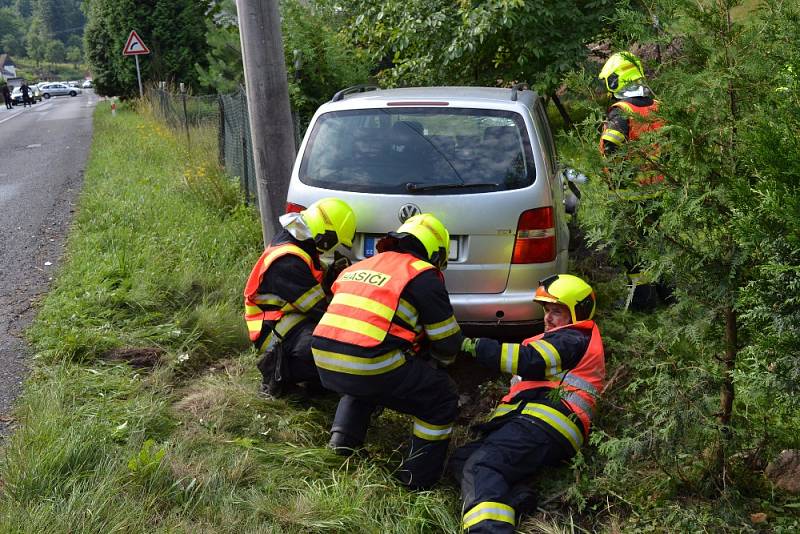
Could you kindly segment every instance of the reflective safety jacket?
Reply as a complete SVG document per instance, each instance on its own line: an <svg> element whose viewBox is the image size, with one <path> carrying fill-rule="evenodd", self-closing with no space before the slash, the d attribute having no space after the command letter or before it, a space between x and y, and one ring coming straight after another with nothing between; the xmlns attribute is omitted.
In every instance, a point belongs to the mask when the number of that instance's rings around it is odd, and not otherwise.
<svg viewBox="0 0 800 534"><path fill-rule="evenodd" d="M580 447L589 431L597 400L602 390L605 374L604 349L599 331L594 321L586 320L548 331L548 333L567 328L580 329L590 334L590 339L586 350L575 367L558 373L546 373L547 380L523 380L513 385L491 417L493 419L512 412L517 412L539 419L550 425L569 441L577 451ZM528 401L513 402L521 392L540 388L563 388L565 394L561 400L582 422L582 430L568 417L561 412L546 404ZM544 360L550 362L552 369L560 368L560 357L551 345L542 339L545 335L544 333L522 341L522 345L532 346L541 354ZM514 344L504 344L501 362L509 372L515 369L514 360Z"/></svg>
<svg viewBox="0 0 800 534"><path fill-rule="evenodd" d="M601 135L599 146L601 154L606 155L605 142L620 146L626 141L636 141L645 133L659 130L665 123L661 120L652 120L650 115L658 111L659 102L654 99L650 105L638 105L624 100L613 103L609 109L614 110L619 110L627 117L622 125L613 124L617 121L611 120L611 111L609 115L609 119ZM640 172L637 181L642 185L657 183L663 181L664 177L652 171L652 162L659 157L660 149L656 144L647 149L637 157L633 155L633 160L642 159L639 163ZM639 192L623 196L639 197L643 193ZM616 129L627 125L627 133Z"/></svg>
<svg viewBox="0 0 800 534"><path fill-rule="evenodd" d="M295 326L305 319L304 312L326 296L319 284L292 304L277 295L257 293L261 282L271 265L278 259L286 255L292 255L301 259L308 267L315 279L321 283L323 279L323 271L316 268L310 254L291 242L267 247L251 271L244 290L245 314L250 340L261 350L267 347L272 340L275 332L282 338Z"/></svg>
<svg viewBox="0 0 800 534"><path fill-rule="evenodd" d="M375 347L381 344L389 334L413 343L417 337L418 333L393 322L396 313L402 313L398 308L402 291L410 281L423 272L436 267L409 254L397 252L384 252L350 266L342 272L332 286L333 297L324 315L314 331L314 335L362 347Z"/></svg>

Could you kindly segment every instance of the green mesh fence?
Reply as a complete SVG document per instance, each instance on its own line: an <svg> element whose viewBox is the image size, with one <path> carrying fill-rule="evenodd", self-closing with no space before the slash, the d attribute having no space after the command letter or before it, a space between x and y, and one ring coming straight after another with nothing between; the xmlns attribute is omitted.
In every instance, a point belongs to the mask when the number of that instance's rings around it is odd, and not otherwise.
<svg viewBox="0 0 800 534"><path fill-rule="evenodd" d="M240 186L248 203L257 202L256 186L251 135L249 125L246 94L243 88L233 94L196 96L184 93L171 91L163 87L151 88L151 100L155 103L157 112L172 129L186 131L187 143L191 145L193 133L199 129L203 129L203 135L208 135L208 129L213 128L216 133L219 160L229 175L239 180Z"/></svg>

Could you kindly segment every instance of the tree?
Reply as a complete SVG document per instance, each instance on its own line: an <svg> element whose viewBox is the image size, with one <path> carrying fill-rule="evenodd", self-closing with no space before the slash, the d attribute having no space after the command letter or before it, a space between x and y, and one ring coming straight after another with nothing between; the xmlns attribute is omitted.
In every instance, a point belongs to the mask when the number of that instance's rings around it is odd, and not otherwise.
<svg viewBox="0 0 800 534"><path fill-rule="evenodd" d="M345 22L338 19L334 8L318 3L307 5L297 0L285 0L281 3L282 17L282 28L292 103L294 108L298 110L302 119L308 120L319 105L330 98L336 91L344 87L365 81L369 71L367 58L347 42L339 24ZM208 27L208 40L210 47L207 57L207 67L197 66L202 85L221 93L230 92L239 87L243 79L239 34L236 22L236 7L233 0L224 0L209 14ZM299 72L295 64L297 58L300 67ZM294 57L296 50L299 58Z"/></svg>
<svg viewBox="0 0 800 534"><path fill-rule="evenodd" d="M195 64L205 64L205 56L208 45L205 38L205 14L209 7L209 0L149 0L145 2L132 2L128 0L88 0L85 46L86 56L95 77L96 89L99 94L131 97L136 94L136 74L133 59L120 55L131 29L135 29L152 52L140 62L143 80L185 82L190 87L197 87L197 74Z"/></svg>
<svg viewBox="0 0 800 534"><path fill-rule="evenodd" d="M40 17L33 16L31 20L29 29L26 35L26 50L28 56L36 61L37 68L40 65L41 61L45 59L47 43L50 41L50 37Z"/></svg>
<svg viewBox="0 0 800 534"><path fill-rule="evenodd" d="M730 11L736 3L728 0L700 3L687 0L665 1L655 5L669 41L679 40L681 48L661 66L653 85L662 103L660 114L668 126L638 141L627 143L613 158L603 161L596 153L597 123L589 120L584 131L582 161L591 161L597 179L588 192L590 208L581 216L591 241L614 253L632 245L647 271L675 284L678 303L658 317L660 324L634 342L629 352L651 344L658 353L659 366L639 366L631 411L643 415L636 428L622 428L618 454L645 450L678 480L718 492L726 487L745 451L768 451L797 445L798 410L791 394L799 387L796 360L800 304L790 288L799 288L800 229L797 142L798 108L797 92L776 90L783 84L794 88L793 66L800 64L793 32L800 13L795 4L766 0L747 24L734 22ZM652 154L653 143L660 147L661 156L649 162L665 179L642 190L650 197L631 203L615 194L641 172L634 154ZM675 457L693 458L690 469L675 464ZM623 14L628 22L637 20L637 13Z"/></svg>
<svg viewBox="0 0 800 534"><path fill-rule="evenodd" d="M483 2L435 0L388 1L357 0L342 7L351 16L354 39L368 50L375 62L382 61L384 66L378 76L389 85L429 85L433 84L507 86L514 82L528 82L544 94L554 97L557 104L556 91L565 75L584 61L587 55L586 44L600 34L606 26L604 19L612 14L615 0L564 0L550 1L492 0Z"/></svg>
<svg viewBox="0 0 800 534"><path fill-rule="evenodd" d="M10 7L1 7L0 12L0 40L0 50L7 53L18 54L23 51L23 40L24 32L23 30L24 24L22 19L14 9Z"/></svg>
<svg viewBox="0 0 800 534"><path fill-rule="evenodd" d="M82 59L82 51L80 47L75 46L71 46L66 49L66 59L76 68L77 68Z"/></svg>
<svg viewBox="0 0 800 534"><path fill-rule="evenodd" d="M45 59L51 63L59 63L64 61L66 56L66 52L64 44L58 40L55 39L48 41L45 47Z"/></svg>

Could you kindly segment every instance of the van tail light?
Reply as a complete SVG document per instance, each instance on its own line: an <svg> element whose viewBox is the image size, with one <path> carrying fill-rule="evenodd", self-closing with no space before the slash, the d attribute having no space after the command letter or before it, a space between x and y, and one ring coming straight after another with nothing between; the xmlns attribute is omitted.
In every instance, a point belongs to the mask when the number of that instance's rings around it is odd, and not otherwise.
<svg viewBox="0 0 800 534"><path fill-rule="evenodd" d="M289 202L287 202L286 207L286 213L298 213L306 209L306 207L301 205Z"/></svg>
<svg viewBox="0 0 800 534"><path fill-rule="evenodd" d="M543 263L553 261L556 256L556 246L555 229L552 206L524 211L519 218L511 264Z"/></svg>

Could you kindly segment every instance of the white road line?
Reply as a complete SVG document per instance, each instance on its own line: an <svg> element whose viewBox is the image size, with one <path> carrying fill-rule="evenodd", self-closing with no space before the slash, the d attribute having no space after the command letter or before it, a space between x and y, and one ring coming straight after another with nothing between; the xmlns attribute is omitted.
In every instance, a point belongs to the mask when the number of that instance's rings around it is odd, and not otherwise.
<svg viewBox="0 0 800 534"><path fill-rule="evenodd" d="M21 114L22 112L23 111L18 111L16 114L12 115L1 120L0 119L0 123L2 123L11 119Z"/></svg>

